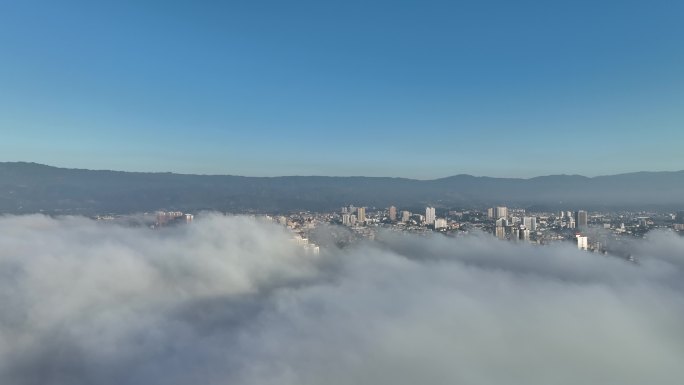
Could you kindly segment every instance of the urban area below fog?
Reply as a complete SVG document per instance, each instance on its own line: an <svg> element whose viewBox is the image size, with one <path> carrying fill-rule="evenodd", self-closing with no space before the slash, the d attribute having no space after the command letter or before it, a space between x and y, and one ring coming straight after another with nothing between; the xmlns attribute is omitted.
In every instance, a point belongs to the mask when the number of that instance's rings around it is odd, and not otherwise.
<svg viewBox="0 0 684 385"><path fill-rule="evenodd" d="M473 233L484 233L503 241L544 246L557 243L572 243L580 250L623 258L633 262L638 262L629 250L629 240L639 238L656 229L675 232L684 236L684 211L668 212L628 211L602 212L582 210L562 210L555 212L535 212L520 208L501 206L492 207L485 210L442 210L429 206L419 212L393 206L382 208L350 205L333 212L298 211L294 212L251 215L275 222L291 230L293 239L308 252L316 254L320 252L320 231L323 226L327 226L326 238L333 237L332 245L343 248L363 240L374 240L379 231L401 232L421 235L440 234L449 237L459 237ZM143 214L143 222L152 229L184 224L192 224L195 216L204 214L162 210ZM126 218L120 215L99 215L94 218L102 222ZM223 215L238 215L230 212Z"/></svg>

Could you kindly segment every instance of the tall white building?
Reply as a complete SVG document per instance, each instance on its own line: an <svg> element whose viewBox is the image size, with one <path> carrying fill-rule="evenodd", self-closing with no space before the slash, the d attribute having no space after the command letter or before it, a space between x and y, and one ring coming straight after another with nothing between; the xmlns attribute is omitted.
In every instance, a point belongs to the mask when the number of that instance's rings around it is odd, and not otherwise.
<svg viewBox="0 0 684 385"><path fill-rule="evenodd" d="M497 225L495 229L495 234L498 239L505 239L506 237L505 227L500 225L499 224L497 221Z"/></svg>
<svg viewBox="0 0 684 385"><path fill-rule="evenodd" d="M588 250L588 238L585 236L577 235L577 245L578 249L583 250Z"/></svg>
<svg viewBox="0 0 684 385"><path fill-rule="evenodd" d="M526 228L524 228L520 230L520 239L525 241L528 242L530 241L530 229Z"/></svg>
<svg viewBox="0 0 684 385"><path fill-rule="evenodd" d="M523 219L523 223L525 227L531 231L536 231L536 217L524 217Z"/></svg>
<svg viewBox="0 0 684 385"><path fill-rule="evenodd" d="M508 216L508 211L507 207L503 206L500 206L495 208L496 219L509 217Z"/></svg>
<svg viewBox="0 0 684 385"><path fill-rule="evenodd" d="M390 206L389 209L389 219L392 221L396 221L397 215L397 210L395 206Z"/></svg>
<svg viewBox="0 0 684 385"><path fill-rule="evenodd" d="M361 224L365 223L366 219L365 212L365 208L363 207L359 207L357 210L357 218L358 222L363 223Z"/></svg>
<svg viewBox="0 0 684 385"><path fill-rule="evenodd" d="M446 228L447 226L447 220L444 218L436 218L434 224L434 228L437 229Z"/></svg>
<svg viewBox="0 0 684 385"><path fill-rule="evenodd" d="M429 225L435 223L436 216L435 213L435 208L433 207L426 207L425 223Z"/></svg>
<svg viewBox="0 0 684 385"><path fill-rule="evenodd" d="M517 242L519 239L520 241L520 235L521 229L518 227L513 227L511 230L511 240Z"/></svg>
<svg viewBox="0 0 684 385"><path fill-rule="evenodd" d="M402 211L402 215L401 220L403 222L408 222L410 218L411 214L409 211Z"/></svg>

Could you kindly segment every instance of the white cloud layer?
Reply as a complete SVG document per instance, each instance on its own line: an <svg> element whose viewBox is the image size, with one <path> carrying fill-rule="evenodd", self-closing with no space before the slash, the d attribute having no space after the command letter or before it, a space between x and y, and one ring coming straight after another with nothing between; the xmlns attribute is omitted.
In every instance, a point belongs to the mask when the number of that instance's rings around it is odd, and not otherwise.
<svg viewBox="0 0 684 385"><path fill-rule="evenodd" d="M191 225L157 231L99 223L83 218L52 218L37 216L0 217L0 385L203 384L289 385L384 384L681 384L684 367L684 239L661 232L633 245L641 264L577 251L572 246L538 247L511 244L477 236L461 239L385 234L380 241L315 257L302 254L283 229L246 218L209 216Z"/></svg>

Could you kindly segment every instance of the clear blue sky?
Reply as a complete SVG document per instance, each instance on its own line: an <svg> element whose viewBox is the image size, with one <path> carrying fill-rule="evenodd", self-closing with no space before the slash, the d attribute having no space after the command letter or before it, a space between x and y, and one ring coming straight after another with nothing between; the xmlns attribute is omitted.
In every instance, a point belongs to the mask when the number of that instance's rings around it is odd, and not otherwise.
<svg viewBox="0 0 684 385"><path fill-rule="evenodd" d="M25 160L66 167L252 175L374 175L428 178L459 174L524 177L556 173L607 174L632 171L684 169L684 1L209 1L53 1L7 0L0 2L0 161Z"/></svg>

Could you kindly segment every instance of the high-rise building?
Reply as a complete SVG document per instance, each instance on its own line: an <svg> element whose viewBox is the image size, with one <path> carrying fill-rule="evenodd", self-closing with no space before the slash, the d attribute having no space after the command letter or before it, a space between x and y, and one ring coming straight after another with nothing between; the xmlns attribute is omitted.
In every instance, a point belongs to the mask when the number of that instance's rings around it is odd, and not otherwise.
<svg viewBox="0 0 684 385"><path fill-rule="evenodd" d="M434 228L437 229L446 228L447 226L447 220L444 218L436 218L434 224Z"/></svg>
<svg viewBox="0 0 684 385"><path fill-rule="evenodd" d="M428 225L434 224L436 216L435 213L435 208L433 207L427 207L426 209L425 222Z"/></svg>
<svg viewBox="0 0 684 385"><path fill-rule="evenodd" d="M583 250L588 250L588 238L585 236L577 235L577 245L578 249Z"/></svg>
<svg viewBox="0 0 684 385"><path fill-rule="evenodd" d="M509 225L508 220L505 218L500 218L496 220L496 226L499 227L505 227Z"/></svg>
<svg viewBox="0 0 684 385"><path fill-rule="evenodd" d="M521 230L520 228L516 226L511 229L511 239L512 241L516 241L520 240L520 234Z"/></svg>
<svg viewBox="0 0 684 385"><path fill-rule="evenodd" d="M495 214L495 209L493 208L488 208L487 211L487 218L490 219L496 219L498 218L494 218Z"/></svg>
<svg viewBox="0 0 684 385"><path fill-rule="evenodd" d="M166 212L162 211L158 211L156 214L157 223L156 221L157 226L164 226L170 223L176 222L178 219L184 219L188 223L192 222L193 216L189 214L187 214L191 217L184 216L183 212L176 211L172 211Z"/></svg>
<svg viewBox="0 0 684 385"><path fill-rule="evenodd" d="M536 217L524 217L523 220L523 224L528 230L532 231L536 231Z"/></svg>
<svg viewBox="0 0 684 385"><path fill-rule="evenodd" d="M396 221L397 214L397 210L395 206L390 206L389 209L389 219L392 221Z"/></svg>
<svg viewBox="0 0 684 385"><path fill-rule="evenodd" d="M528 242L530 241L530 229L525 228L520 230L520 239L525 241Z"/></svg>
<svg viewBox="0 0 684 385"><path fill-rule="evenodd" d="M507 207L503 206L498 206L500 207L496 207L495 213L496 219L509 217L508 216L508 211Z"/></svg>
<svg viewBox="0 0 684 385"><path fill-rule="evenodd" d="M347 213L343 213L342 216L342 224L347 226L351 224L350 222L351 220L351 215Z"/></svg>
<svg viewBox="0 0 684 385"><path fill-rule="evenodd" d="M506 238L505 228L503 225L499 225L502 223L498 221L497 220L497 225L495 229L495 234L497 238L502 240Z"/></svg>
<svg viewBox="0 0 684 385"><path fill-rule="evenodd" d="M365 208L363 207L359 207L357 210L357 218L358 222L364 224L366 220L365 213Z"/></svg>
<svg viewBox="0 0 684 385"><path fill-rule="evenodd" d="M576 220L576 226L580 229L586 229L588 224L588 217L587 212L583 210L580 210L576 212L576 217L575 222Z"/></svg>
<svg viewBox="0 0 684 385"><path fill-rule="evenodd" d="M403 222L408 222L410 218L411 214L409 211L402 211L402 215L401 220Z"/></svg>

